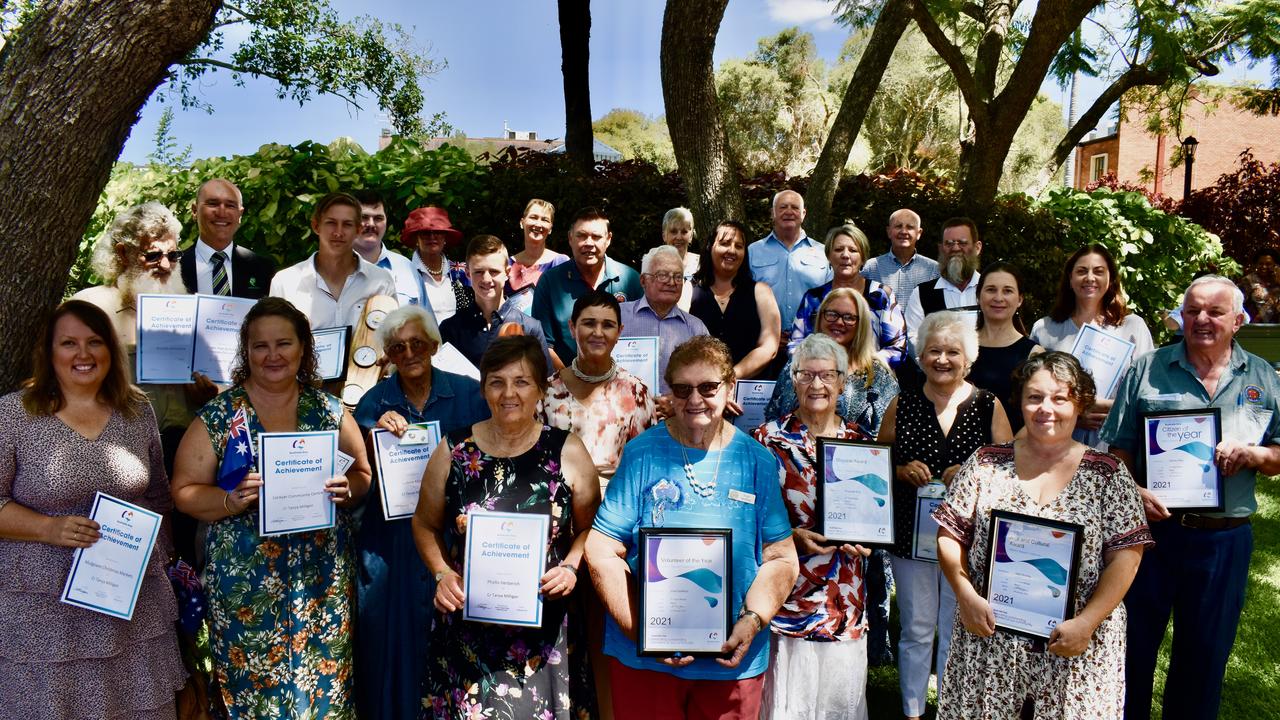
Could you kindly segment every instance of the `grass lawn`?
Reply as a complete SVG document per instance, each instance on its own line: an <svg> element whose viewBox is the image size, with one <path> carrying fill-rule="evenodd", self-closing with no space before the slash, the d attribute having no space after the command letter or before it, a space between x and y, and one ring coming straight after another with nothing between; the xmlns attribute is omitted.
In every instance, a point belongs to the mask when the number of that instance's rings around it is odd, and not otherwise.
<svg viewBox="0 0 1280 720"><path fill-rule="evenodd" d="M1278 717L1277 702L1280 697L1280 478L1259 479L1257 494L1260 509L1253 519L1255 545L1245 606L1225 680L1220 717L1225 719ZM901 718L896 668L872 668L869 674L867 691L870 716L873 720ZM1168 633L1163 647L1157 672L1155 695L1157 702L1162 693L1171 637ZM890 620L892 636L897 636L897 612ZM1153 718L1161 718L1158 706L1153 712ZM935 706L931 703L927 717L932 717Z"/></svg>

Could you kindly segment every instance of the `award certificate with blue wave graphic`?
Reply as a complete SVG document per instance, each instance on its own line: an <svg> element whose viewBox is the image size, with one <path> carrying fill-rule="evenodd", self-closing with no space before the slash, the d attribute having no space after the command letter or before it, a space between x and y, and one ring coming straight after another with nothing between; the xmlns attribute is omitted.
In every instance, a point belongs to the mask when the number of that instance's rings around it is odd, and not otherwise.
<svg viewBox="0 0 1280 720"><path fill-rule="evenodd" d="M638 567L641 581L637 651L639 655L669 657L677 654L698 657L723 657L722 648L731 628L732 570L732 532L728 529L691 529L641 528Z"/></svg>
<svg viewBox="0 0 1280 720"><path fill-rule="evenodd" d="M1136 346L1131 342L1119 336L1106 331L1090 323L1084 325L1078 333L1070 354L1077 358L1083 367L1094 378L1098 397L1104 399L1113 398L1123 373L1127 370Z"/></svg>
<svg viewBox="0 0 1280 720"><path fill-rule="evenodd" d="M1144 465L1146 485L1169 510L1193 511L1219 511L1223 509L1223 479L1214 460L1215 449L1221 438L1220 411L1216 408L1143 413Z"/></svg>
<svg viewBox="0 0 1280 720"><path fill-rule="evenodd" d="M829 542L856 543L868 547L887 547L895 543L892 486L893 470L891 447L883 444L820 438L818 442L817 484L815 490L815 531L826 537Z"/></svg>
<svg viewBox="0 0 1280 720"><path fill-rule="evenodd" d="M549 514L493 512L472 510L467 513L467 531L464 568L464 620L510 625L538 627L542 624L543 599L541 593L541 579L546 570L546 551L550 528Z"/></svg>
<svg viewBox="0 0 1280 720"><path fill-rule="evenodd" d="M1084 531L1083 526L995 509L992 513L986 594L995 618L996 628L1024 636L1048 639L1056 625L1075 615L1074 592Z"/></svg>

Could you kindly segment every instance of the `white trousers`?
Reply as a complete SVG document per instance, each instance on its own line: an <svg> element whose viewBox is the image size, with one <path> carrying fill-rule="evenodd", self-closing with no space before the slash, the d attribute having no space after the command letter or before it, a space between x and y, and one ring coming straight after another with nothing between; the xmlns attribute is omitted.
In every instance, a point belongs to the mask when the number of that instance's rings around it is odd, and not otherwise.
<svg viewBox="0 0 1280 720"><path fill-rule="evenodd" d="M925 713L928 684L934 659L934 637L937 633L936 661L937 673L940 682L945 667L956 609L956 599L953 591L936 563L904 559L891 555L900 621L898 664L903 713L909 717L921 716Z"/></svg>
<svg viewBox="0 0 1280 720"><path fill-rule="evenodd" d="M867 639L865 634L858 639L835 642L816 642L774 634L772 638L771 660L765 676L760 716L762 720L866 720Z"/></svg>

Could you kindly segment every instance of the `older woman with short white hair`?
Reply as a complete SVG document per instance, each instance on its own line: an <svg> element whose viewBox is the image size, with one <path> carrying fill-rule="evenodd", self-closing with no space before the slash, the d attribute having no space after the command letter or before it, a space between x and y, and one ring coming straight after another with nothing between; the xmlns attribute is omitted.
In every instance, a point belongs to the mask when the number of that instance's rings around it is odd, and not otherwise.
<svg viewBox="0 0 1280 720"><path fill-rule="evenodd" d="M980 447L1012 441L1009 422L1001 404L992 393L975 387L965 379L978 353L978 338L970 320L958 312L942 311L927 315L917 333L918 362L927 380L920 388L904 388L888 407L877 440L893 445L896 481L894 485L895 544L891 551L901 627L898 662L903 714L910 719L923 716L933 655L933 639L937 631L936 666L940 675L945 667L956 603L955 596L935 562L912 559L917 497L934 492L938 497L966 459Z"/></svg>
<svg viewBox="0 0 1280 720"><path fill-rule="evenodd" d="M677 207L669 210L663 215L662 230L663 243L675 248L679 253L684 270L684 281L678 305L682 310L689 311L692 291L691 279L700 267L700 254L690 251L692 241L697 237L692 214L688 208Z"/></svg>

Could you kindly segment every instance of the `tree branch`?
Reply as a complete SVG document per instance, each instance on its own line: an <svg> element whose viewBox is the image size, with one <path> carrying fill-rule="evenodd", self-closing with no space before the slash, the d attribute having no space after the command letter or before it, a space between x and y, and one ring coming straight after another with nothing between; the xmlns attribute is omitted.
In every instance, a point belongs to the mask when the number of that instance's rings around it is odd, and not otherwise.
<svg viewBox="0 0 1280 720"><path fill-rule="evenodd" d="M989 114L987 99L981 97L977 84L962 50L950 40L929 11L923 0L910 0L911 16L937 54L944 60L952 74L969 108L970 114L975 123L985 122Z"/></svg>
<svg viewBox="0 0 1280 720"><path fill-rule="evenodd" d="M188 58L175 63L175 65L213 67L227 70L232 72L268 78L277 81L283 87L290 88L300 86L309 86L314 88L318 93L338 97L359 110L363 109L359 102L353 97L341 92L331 89L327 89L296 76L245 67L212 58Z"/></svg>

